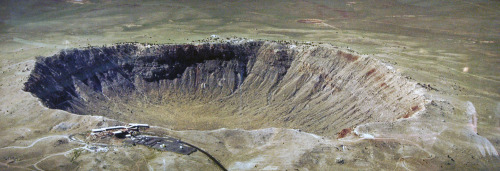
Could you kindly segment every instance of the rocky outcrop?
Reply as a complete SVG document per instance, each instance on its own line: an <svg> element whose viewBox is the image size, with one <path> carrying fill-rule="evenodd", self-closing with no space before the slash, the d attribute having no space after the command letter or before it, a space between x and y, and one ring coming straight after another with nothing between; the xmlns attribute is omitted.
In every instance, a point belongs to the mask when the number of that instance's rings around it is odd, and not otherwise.
<svg viewBox="0 0 500 171"><path fill-rule="evenodd" d="M401 77L385 65L369 57L352 54L329 45L293 45L259 41L230 41L226 43L207 43L195 45L166 45L120 44L114 46L67 50L50 57L39 57L24 90L30 92L41 100L46 107L64 110L78 114L102 115L120 120L148 122L176 129L212 129L224 127L248 129L266 127L280 127L297 128L307 131L328 136L334 136L343 129L350 129L362 123L393 120L408 117L423 108L423 97L417 93L414 84Z"/></svg>

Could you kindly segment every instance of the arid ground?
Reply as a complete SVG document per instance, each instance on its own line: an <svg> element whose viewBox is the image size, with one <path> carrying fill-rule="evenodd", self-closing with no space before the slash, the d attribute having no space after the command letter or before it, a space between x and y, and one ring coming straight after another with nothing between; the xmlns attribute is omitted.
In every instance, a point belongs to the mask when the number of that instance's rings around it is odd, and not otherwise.
<svg viewBox="0 0 500 171"><path fill-rule="evenodd" d="M379 170L494 170L499 168L500 130L500 29L500 1L369 1L165 1L61 0L45 1L0 1L0 170L219 170L217 166L199 151L189 155L158 151L142 146L130 146L113 139L103 144L87 140L90 129L142 121L153 126L147 133L175 137L200 147L214 156L229 170ZM124 41L138 47L134 59L136 77L127 77L136 90L149 90L145 93L136 91L128 97L116 92L112 85L124 85L109 79L100 95L90 94L94 82L73 75L71 85L81 98L72 98L74 103L85 104L83 108L56 108L34 94L24 91L25 84L36 69L37 58L83 51L90 46L96 48L115 47ZM158 71L158 63L138 62L141 57L164 51L149 49L165 45L197 46L232 43L239 44L252 41L264 42L242 62L242 58L212 58L187 64L183 73L157 81L155 75L144 74ZM97 72L98 79L115 78L109 69ZM59 58L61 63L94 58L88 53L81 58ZM72 73L55 71L51 77L42 76L39 80ZM111 94L117 97L96 101L90 99ZM55 84L33 84L40 90ZM87 65L89 69L102 65ZM121 57L112 57L121 62ZM191 78L200 78L204 83Z"/></svg>

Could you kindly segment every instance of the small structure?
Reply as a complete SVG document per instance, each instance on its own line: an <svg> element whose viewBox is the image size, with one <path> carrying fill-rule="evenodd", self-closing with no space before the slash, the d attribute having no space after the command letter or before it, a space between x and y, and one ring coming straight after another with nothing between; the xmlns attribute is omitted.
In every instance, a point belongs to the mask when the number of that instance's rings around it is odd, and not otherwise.
<svg viewBox="0 0 500 171"><path fill-rule="evenodd" d="M129 123L127 126L115 126L96 129L92 129L91 135L95 136L100 137L114 136L118 138L129 138L130 140L125 141L129 143L134 145L138 144L146 146L162 151L169 151L178 153L188 155L198 150L177 139L170 137L157 137L151 136L137 135L141 129L146 129L151 127L147 124Z"/></svg>
<svg viewBox="0 0 500 171"><path fill-rule="evenodd" d="M115 136L119 138L131 138L133 134L136 134L141 129L145 129L149 128L149 124L145 124L131 123L127 125L129 126L115 126L102 128L96 129L92 129L92 131L91 135L98 136L114 135Z"/></svg>

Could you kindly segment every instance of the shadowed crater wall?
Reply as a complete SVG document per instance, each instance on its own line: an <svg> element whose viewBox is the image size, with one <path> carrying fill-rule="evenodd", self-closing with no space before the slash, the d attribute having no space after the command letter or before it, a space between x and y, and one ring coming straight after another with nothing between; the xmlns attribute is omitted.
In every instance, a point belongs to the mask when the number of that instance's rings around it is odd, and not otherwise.
<svg viewBox="0 0 500 171"><path fill-rule="evenodd" d="M143 122L175 129L195 129L240 128L251 129L267 127L278 127L295 128L326 136L335 136L344 129L349 129L366 122L390 121L410 116L423 108L423 97L417 93L414 84L401 77L392 70L374 59L349 53L330 45L292 45L261 41L232 41L225 43L216 43L172 45L119 44L109 47L95 47L84 49L67 50L50 57L38 57L35 67L25 85L24 90L39 98L45 106L84 115L99 115L130 122Z"/></svg>

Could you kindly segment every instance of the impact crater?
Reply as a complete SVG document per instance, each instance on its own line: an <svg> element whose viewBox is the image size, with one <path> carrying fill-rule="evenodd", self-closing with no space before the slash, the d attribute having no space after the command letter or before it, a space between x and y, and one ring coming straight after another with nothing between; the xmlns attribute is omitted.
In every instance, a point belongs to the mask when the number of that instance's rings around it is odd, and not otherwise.
<svg viewBox="0 0 500 171"><path fill-rule="evenodd" d="M375 59L325 44L311 45L266 41L231 40L226 42L172 45L153 45L133 43L117 44L113 46L66 50L49 57L39 57L23 90L33 94L47 107L82 115L100 115L127 122L147 123L178 130L194 129L199 130L208 130L220 128L233 128L254 129L270 127L292 128L330 137L340 136L360 124L371 122L384 122L409 117L423 108L424 97L419 94L415 84L400 76L390 68Z"/></svg>

